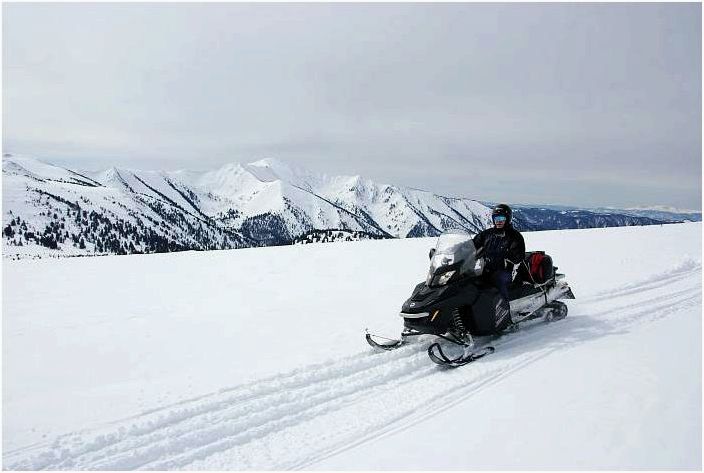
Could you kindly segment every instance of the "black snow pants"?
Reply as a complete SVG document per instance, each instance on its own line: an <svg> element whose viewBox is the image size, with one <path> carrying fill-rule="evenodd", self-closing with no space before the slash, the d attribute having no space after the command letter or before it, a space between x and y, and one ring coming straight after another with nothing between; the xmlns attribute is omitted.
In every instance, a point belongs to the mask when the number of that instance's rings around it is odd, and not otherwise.
<svg viewBox="0 0 704 473"><path fill-rule="evenodd" d="M512 271L506 270L497 270L490 273L487 278L489 282L499 290L499 292L506 301L509 301L508 287L512 280Z"/></svg>
<svg viewBox="0 0 704 473"><path fill-rule="evenodd" d="M501 300L497 301L497 304L495 308L495 328L498 332L504 329L511 323L508 287L512 280L512 271L508 270L496 270L485 276L488 281L497 288L501 296Z"/></svg>

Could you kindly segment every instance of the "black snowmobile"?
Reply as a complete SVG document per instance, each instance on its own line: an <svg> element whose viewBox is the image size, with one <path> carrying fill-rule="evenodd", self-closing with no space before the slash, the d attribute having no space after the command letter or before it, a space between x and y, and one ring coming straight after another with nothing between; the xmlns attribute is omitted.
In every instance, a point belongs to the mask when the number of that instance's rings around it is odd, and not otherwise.
<svg viewBox="0 0 704 473"><path fill-rule="evenodd" d="M501 300L498 290L482 279L484 264L482 248L476 249L470 234L451 230L442 234L438 239L436 247L430 250L430 267L426 281L419 283L408 300L403 304L400 315L404 321L404 328L400 339L391 339L368 333L366 337L368 343L375 348L389 350L400 347L408 337L431 334L462 348L462 355L451 358L444 353L440 343L433 343L427 350L432 361L442 366L462 366L493 352L494 347L486 346L475 352L475 337L493 336L516 328L523 321L539 318L554 320L564 318L567 314L567 306L558 300L575 298L563 275L557 273L550 256L541 251L526 253L524 260L514 267L514 279L509 289L510 313L497 327L496 320L497 306Z"/></svg>

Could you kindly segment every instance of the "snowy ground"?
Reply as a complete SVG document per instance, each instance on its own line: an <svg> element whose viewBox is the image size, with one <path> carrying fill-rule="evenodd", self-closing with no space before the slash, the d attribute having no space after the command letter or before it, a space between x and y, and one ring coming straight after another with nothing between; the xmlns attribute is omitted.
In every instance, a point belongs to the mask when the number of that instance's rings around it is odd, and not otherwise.
<svg viewBox="0 0 704 473"><path fill-rule="evenodd" d="M425 278L432 239L387 240L211 252L41 260L3 261L3 467L7 469L405 469L702 468L701 431L701 224L525 233L527 248L548 250L576 293L567 319L549 324L536 322L494 344L497 353L465 367L445 372L430 363L424 350L430 339L387 353L373 353L362 338L365 327L395 335L400 329L398 310L415 283Z"/></svg>

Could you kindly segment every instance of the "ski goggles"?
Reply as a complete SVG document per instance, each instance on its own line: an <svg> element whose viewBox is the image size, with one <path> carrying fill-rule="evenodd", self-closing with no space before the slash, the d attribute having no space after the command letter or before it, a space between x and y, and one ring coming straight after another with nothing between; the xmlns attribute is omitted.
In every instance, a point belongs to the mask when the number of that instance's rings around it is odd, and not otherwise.
<svg viewBox="0 0 704 473"><path fill-rule="evenodd" d="M496 223L500 223L504 222L505 223L507 219L507 217L503 215L495 215L497 216L493 216L493 222Z"/></svg>

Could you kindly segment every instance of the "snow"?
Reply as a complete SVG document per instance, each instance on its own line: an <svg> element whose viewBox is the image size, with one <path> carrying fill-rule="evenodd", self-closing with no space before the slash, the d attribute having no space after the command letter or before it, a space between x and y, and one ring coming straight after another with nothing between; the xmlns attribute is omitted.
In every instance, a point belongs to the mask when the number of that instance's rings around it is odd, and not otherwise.
<svg viewBox="0 0 704 473"><path fill-rule="evenodd" d="M3 261L3 461L5 469L557 469L701 469L701 223L674 225L524 233L528 250L545 249L568 278L576 296L567 319L549 324L537 321L495 343L497 353L454 371L439 370L424 353L431 337L389 353L375 353L362 340L365 327L391 335L400 331L399 307L428 269L427 254L435 239L382 240L204 252L37 260Z"/></svg>
<svg viewBox="0 0 704 473"><path fill-rule="evenodd" d="M3 169L15 173L31 176L35 178L73 182L77 180L90 183L90 179L85 178L67 169L44 162L31 157L26 156L12 155L11 158L3 158Z"/></svg>

